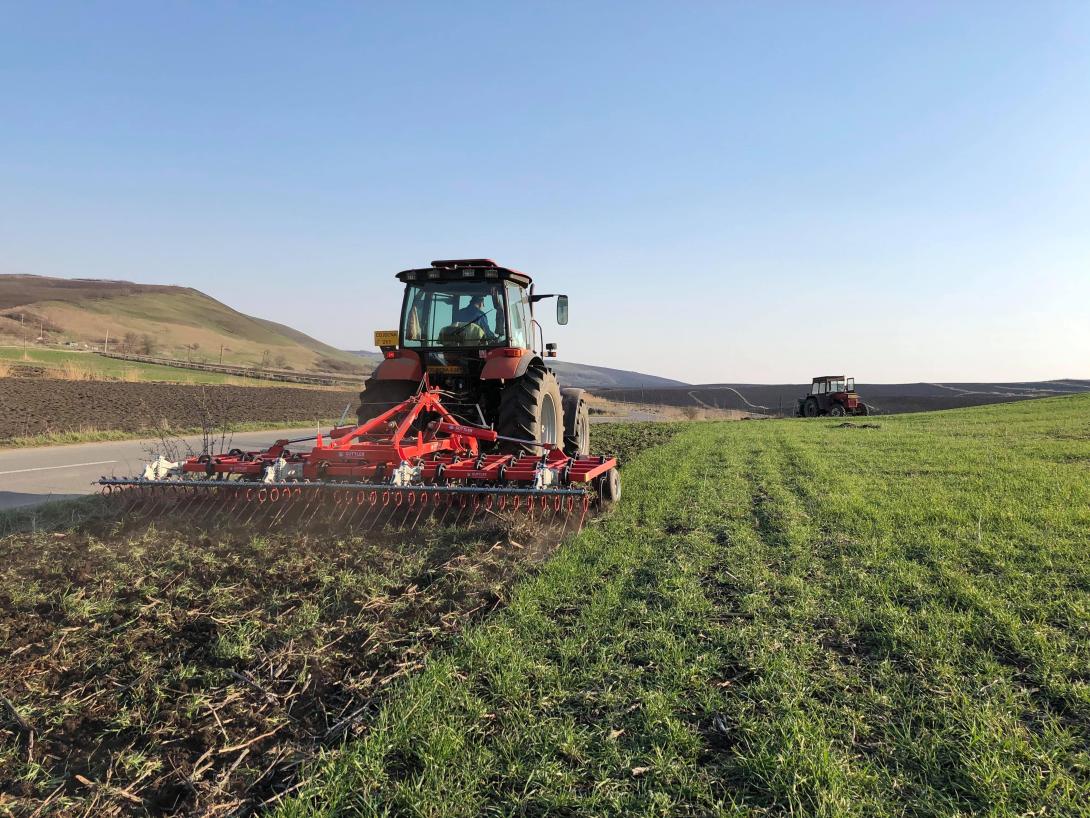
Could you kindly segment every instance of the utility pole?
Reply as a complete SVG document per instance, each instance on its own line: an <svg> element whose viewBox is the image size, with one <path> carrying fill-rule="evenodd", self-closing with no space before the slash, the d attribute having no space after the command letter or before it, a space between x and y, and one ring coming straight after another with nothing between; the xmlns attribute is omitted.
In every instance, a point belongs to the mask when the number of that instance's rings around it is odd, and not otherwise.
<svg viewBox="0 0 1090 818"><path fill-rule="evenodd" d="M223 358L224 346L221 342L220 346L219 359L219 365L222 365L223 361Z"/></svg>
<svg viewBox="0 0 1090 818"><path fill-rule="evenodd" d="M109 333L109 329L107 327L106 333L104 349L104 354L108 354Z"/></svg>

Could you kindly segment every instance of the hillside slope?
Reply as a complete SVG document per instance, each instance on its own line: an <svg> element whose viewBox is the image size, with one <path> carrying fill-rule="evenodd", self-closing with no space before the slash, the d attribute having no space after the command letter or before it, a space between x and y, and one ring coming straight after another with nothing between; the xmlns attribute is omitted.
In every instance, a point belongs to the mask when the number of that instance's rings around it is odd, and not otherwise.
<svg viewBox="0 0 1090 818"><path fill-rule="evenodd" d="M357 358L283 325L243 314L195 289L172 286L136 284L130 282L57 278L17 275L0 275L0 343L21 343L25 328L35 340L40 330L47 343L65 343L101 347L109 330L111 351L149 352L162 357L218 360L223 345L223 363L288 367L299 370L361 369Z"/></svg>
<svg viewBox="0 0 1090 818"><path fill-rule="evenodd" d="M613 388L664 388L685 386L685 382L638 372L563 361L553 361L548 364L558 375L563 385L588 389Z"/></svg>

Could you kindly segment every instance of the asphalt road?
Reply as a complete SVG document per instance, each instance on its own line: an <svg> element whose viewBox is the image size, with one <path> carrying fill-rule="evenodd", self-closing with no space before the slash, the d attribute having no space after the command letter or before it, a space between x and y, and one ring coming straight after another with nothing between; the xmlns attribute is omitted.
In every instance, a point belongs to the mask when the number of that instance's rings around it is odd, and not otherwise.
<svg viewBox="0 0 1090 818"><path fill-rule="evenodd" d="M145 462L151 459L149 452L155 451L158 441L149 439L30 448L0 450L0 510L32 505L52 500L67 499L98 491L93 482L103 475L128 476L141 474ZM266 447L278 439L300 437L314 433L314 427L256 432L236 433L230 441L230 447L253 449ZM201 451L202 439L198 437L185 438L188 445L197 452Z"/></svg>
<svg viewBox="0 0 1090 818"><path fill-rule="evenodd" d="M139 476L157 448L158 440L144 439L18 449L0 449L0 511L56 500L73 498L98 491L93 482L102 476ZM228 446L250 450L267 447L278 439L303 437L314 433L314 427L234 434ZM591 423L603 423L663 419L652 413L634 410L627 417L591 416ZM184 439L194 452L201 452L202 440L199 436Z"/></svg>

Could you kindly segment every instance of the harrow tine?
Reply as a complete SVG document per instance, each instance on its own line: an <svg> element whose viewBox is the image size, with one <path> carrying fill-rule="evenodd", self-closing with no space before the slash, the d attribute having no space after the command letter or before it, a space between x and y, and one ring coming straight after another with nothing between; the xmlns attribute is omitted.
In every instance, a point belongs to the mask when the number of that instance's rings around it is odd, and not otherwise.
<svg viewBox="0 0 1090 818"><path fill-rule="evenodd" d="M319 489L304 487L302 491L300 508L297 520L302 526L309 526L313 519L321 508L321 498L319 494Z"/></svg>

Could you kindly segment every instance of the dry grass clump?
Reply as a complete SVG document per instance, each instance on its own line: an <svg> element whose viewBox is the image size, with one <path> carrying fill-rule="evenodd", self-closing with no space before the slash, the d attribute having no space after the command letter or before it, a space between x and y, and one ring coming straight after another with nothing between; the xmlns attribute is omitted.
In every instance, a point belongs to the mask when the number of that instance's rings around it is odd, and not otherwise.
<svg viewBox="0 0 1090 818"><path fill-rule="evenodd" d="M82 381L90 381L98 379L98 375L94 370L81 365L73 361L67 360L61 363L58 368L59 377L65 380Z"/></svg>

